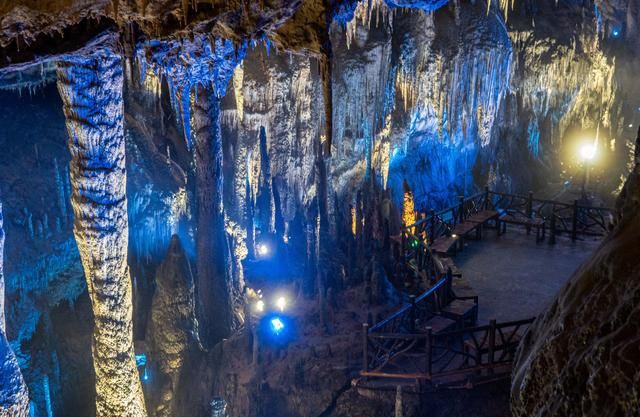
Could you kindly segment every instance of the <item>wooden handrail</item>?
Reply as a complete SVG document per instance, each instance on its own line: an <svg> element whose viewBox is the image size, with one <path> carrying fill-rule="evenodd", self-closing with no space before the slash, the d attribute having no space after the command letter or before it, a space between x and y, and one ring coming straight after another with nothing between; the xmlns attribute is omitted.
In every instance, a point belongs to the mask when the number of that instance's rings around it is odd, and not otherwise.
<svg viewBox="0 0 640 417"><path fill-rule="evenodd" d="M427 333L372 333L369 331L369 337L379 339L391 339L395 338L400 339L422 339L427 337ZM443 339L452 338L466 334L477 332L488 331L491 327L490 323L486 325L478 326L455 330L447 332L438 333L438 337ZM495 328L496 330L511 327L521 326L533 323L536 317L529 317L531 318L517 320L513 321L496 323Z"/></svg>
<svg viewBox="0 0 640 417"><path fill-rule="evenodd" d="M426 299L431 295L438 289L445 284L446 280L450 278L446 276L428 290L421 295L415 299L415 303L413 304L410 303L406 304L400 309L386 318L376 324L367 330L370 335L375 333L393 320L402 316L420 303Z"/></svg>
<svg viewBox="0 0 640 417"><path fill-rule="evenodd" d="M486 190L463 199L459 203L455 205L436 212L432 210L424 217L413 224L404 226L403 231L411 231L424 224L431 222L432 226L428 233L433 237L434 231L435 219L441 219L446 213L450 213L454 225L459 221L462 214L459 210L467 203L481 198L482 207L488 208L490 201L486 200L493 196L515 199L519 199L522 205L522 209L529 218L538 211L535 207L538 206L550 205L554 208L566 209L575 211L600 212L604 214L614 213L612 209L608 207L597 207L577 204L577 202L571 203L566 203L553 200L533 198L532 193L525 195L498 192L485 189ZM596 235L602 235L607 231L604 227L601 234L587 231L579 231L576 224L575 234ZM549 217L553 220L555 215L553 212ZM493 207L497 210L501 207ZM501 210L508 210L508 207ZM574 235L573 230L569 231ZM577 217L574 213L572 217Z"/></svg>
<svg viewBox="0 0 640 417"><path fill-rule="evenodd" d="M513 343L519 341L520 328L533 322L535 318L499 323L493 320L487 325L464 329L433 335L429 326L424 333L384 333L368 334L363 332L364 341L362 376L368 377L429 379L454 375L467 375L485 369L491 372L496 368L510 363L513 359ZM414 364L404 371L388 372L388 365L397 366L404 357L415 358L417 354L424 357L423 367L412 368L416 362L412 359L406 364ZM454 346L444 345L440 342L447 340L459 340L474 341L470 346L475 346L475 354ZM374 349L371 364L368 354L368 347L370 343ZM458 361L451 367L453 357L458 357ZM442 361L446 356L451 358L443 364ZM424 349L420 343L424 339ZM467 363L470 358L474 363ZM478 333L485 336L477 336Z"/></svg>

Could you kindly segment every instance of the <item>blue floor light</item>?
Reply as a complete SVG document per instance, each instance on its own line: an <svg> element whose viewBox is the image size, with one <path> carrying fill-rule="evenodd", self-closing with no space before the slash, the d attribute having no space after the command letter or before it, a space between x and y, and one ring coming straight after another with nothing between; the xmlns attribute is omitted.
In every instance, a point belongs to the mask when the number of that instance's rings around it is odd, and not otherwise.
<svg viewBox="0 0 640 417"><path fill-rule="evenodd" d="M285 327L285 325L283 321L278 317L275 317L271 319L271 328L273 332L275 335L279 335Z"/></svg>

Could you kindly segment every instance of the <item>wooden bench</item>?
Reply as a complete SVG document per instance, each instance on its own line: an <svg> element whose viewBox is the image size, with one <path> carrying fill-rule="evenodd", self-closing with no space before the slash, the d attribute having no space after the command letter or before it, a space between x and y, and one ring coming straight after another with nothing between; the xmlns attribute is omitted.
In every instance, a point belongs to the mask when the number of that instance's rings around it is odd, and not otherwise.
<svg viewBox="0 0 640 417"><path fill-rule="evenodd" d="M447 274L450 269L453 277L461 277L462 273L460 269L454 264L453 260L449 257L441 256L437 254L433 256L434 265L439 275L443 276Z"/></svg>
<svg viewBox="0 0 640 417"><path fill-rule="evenodd" d="M482 238L482 229L485 224L491 221L496 221L496 228L499 234L500 233L499 224L499 212L492 210L484 210L469 216L466 220L466 222L477 223L476 232L476 237L478 240Z"/></svg>
<svg viewBox="0 0 640 417"><path fill-rule="evenodd" d="M492 210L483 210L472 215L467 218L466 221L478 223L486 223L492 220L497 220L499 216L499 212Z"/></svg>
<svg viewBox="0 0 640 417"><path fill-rule="evenodd" d="M418 327L421 332L426 332L427 328L431 327L433 334L437 334L449 331L455 330L458 323L454 320L441 315L435 315L424 323L425 324Z"/></svg>
<svg viewBox="0 0 640 417"><path fill-rule="evenodd" d="M470 297L457 297L441 310L442 315L455 321L461 325L461 327L471 327L475 325L477 321L478 311L478 296L472 296Z"/></svg>
<svg viewBox="0 0 640 417"><path fill-rule="evenodd" d="M438 254L447 254L453 247L455 253L456 245L458 239L457 237L449 236L441 236L433 241L430 246L432 251Z"/></svg>
<svg viewBox="0 0 640 417"><path fill-rule="evenodd" d="M506 233L506 227L507 223L526 226L528 231L532 228L536 228L536 241L540 242L544 240L546 235L546 223L544 219L540 218L530 218L525 216L521 214L513 213L506 213L500 216L499 220L502 224L502 229L501 234Z"/></svg>
<svg viewBox="0 0 640 417"><path fill-rule="evenodd" d="M452 258L448 257L442 259L443 263L445 264L448 269L450 269L453 277L458 277L458 278L462 276L462 272L454 263Z"/></svg>
<svg viewBox="0 0 640 417"><path fill-rule="evenodd" d="M478 227L481 223L470 221L466 221L462 223L458 223L453 229L451 233L459 236L464 236L477 229Z"/></svg>

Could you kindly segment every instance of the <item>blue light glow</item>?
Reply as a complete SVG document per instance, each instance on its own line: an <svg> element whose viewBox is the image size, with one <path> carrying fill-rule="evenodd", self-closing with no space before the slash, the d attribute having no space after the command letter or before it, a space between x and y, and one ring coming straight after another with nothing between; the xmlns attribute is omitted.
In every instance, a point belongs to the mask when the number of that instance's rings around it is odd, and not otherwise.
<svg viewBox="0 0 640 417"><path fill-rule="evenodd" d="M282 320L278 317L275 317L271 320L270 325L271 323L271 328L274 334L279 335L281 332L285 327L285 326Z"/></svg>
<svg viewBox="0 0 640 417"><path fill-rule="evenodd" d="M142 381L147 382L150 378L147 368L145 367L142 377Z"/></svg>
<svg viewBox="0 0 640 417"><path fill-rule="evenodd" d="M146 354L142 353L143 354L136 354L135 356L136 362L136 366L139 367L141 366L145 366L147 362L147 359Z"/></svg>

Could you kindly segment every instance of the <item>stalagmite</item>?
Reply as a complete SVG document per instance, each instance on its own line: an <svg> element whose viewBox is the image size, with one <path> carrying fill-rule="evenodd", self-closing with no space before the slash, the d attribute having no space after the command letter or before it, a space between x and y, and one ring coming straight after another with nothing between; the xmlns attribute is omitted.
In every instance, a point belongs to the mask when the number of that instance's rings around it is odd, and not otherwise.
<svg viewBox="0 0 640 417"><path fill-rule="evenodd" d="M232 311L230 300L229 284L227 279L225 254L227 253L222 201L223 196L222 143L220 128L220 100L212 90L198 84L192 105L191 116L191 124L195 141L196 190L197 230L196 240L197 270L198 317L201 339L206 346L211 346L229 335L232 327Z"/></svg>
<svg viewBox="0 0 640 417"><path fill-rule="evenodd" d="M192 342L191 337L196 330L194 316L194 284L191 268L186 254L177 235L173 235L169 249L165 258L158 268L156 275L156 289L153 297L149 327L151 354L154 362L158 363L160 372L166 377L162 386L161 400L155 411L155 417L170 417L176 414L174 399L179 386L180 378L180 372L184 363L188 348Z"/></svg>
<svg viewBox="0 0 640 417"><path fill-rule="evenodd" d="M15 356L6 338L5 333L4 284L3 266L4 242L2 207L0 202L0 417L27 417L29 414L29 403L28 392L21 373Z"/></svg>
<svg viewBox="0 0 640 417"><path fill-rule="evenodd" d="M128 227L127 211L123 101L122 95L123 77L121 58L106 46L90 56L69 57L58 65L58 88L63 101L69 139L71 188L71 201L75 216L74 233L81 258L94 313L93 358L96 380L96 416L101 417L138 417L147 416L134 354L132 323L132 288L127 261Z"/></svg>

